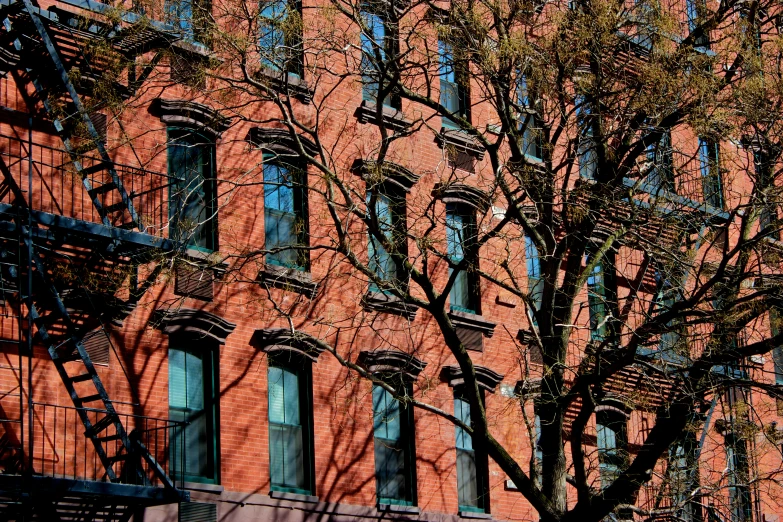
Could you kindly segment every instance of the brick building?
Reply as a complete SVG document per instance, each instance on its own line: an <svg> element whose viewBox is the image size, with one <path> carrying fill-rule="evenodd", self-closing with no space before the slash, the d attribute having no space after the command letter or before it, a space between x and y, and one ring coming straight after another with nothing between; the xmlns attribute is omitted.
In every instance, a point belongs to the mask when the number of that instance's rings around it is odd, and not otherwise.
<svg viewBox="0 0 783 522"><path fill-rule="evenodd" d="M498 153L529 176L564 176L552 164L572 165L568 202L576 209L599 183L602 166L594 115L604 109L587 95L571 92L564 148L542 138L535 74L514 71L514 127L510 132L462 57L465 52L443 27L456 23L440 3L356 2L354 11L328 11L326 3L273 1L237 15L228 4L190 1L120 8L89 0L8 0L1 3L0 221L2 284L0 388L0 513L7 520L439 520L537 520L539 515L501 465L467 431L476 402L467 384L475 382L490 433L527 472L540 475L547 421L538 410L548 363L537 343L537 310L545 306L548 257L530 233L508 224L509 198L494 172ZM763 175L769 178L756 231L775 247L774 175L780 166L776 148L758 139L732 140L704 136L687 125L651 124L651 130L619 196L606 198L578 269L587 271L577 292L568 351L569 382L606 348L679 302L665 253L691 243L738 244L734 228ZM775 391L783 375L777 349L772 356L740 354L714 365L715 387L699 391L696 412L675 444L660 456L630 508L615 510L614 518L774 522L781 512L781 447ZM643 450L648 434L686 379L678 372L715 340L744 347L778 334L770 305L739 336L696 321L686 357L682 354L683 321L667 320L636 351L637 357L606 378L588 411L581 396L566 407L563 434L581 421L585 480L595 494L609 487ZM383 63L408 51L425 72L405 85L436 88L437 108L390 89ZM621 34L614 57L621 71L638 71L654 60L658 40L637 27ZM709 32L698 23L702 3L674 5L695 53L711 57ZM775 296L779 259L766 255L753 280L769 279ZM513 134L514 143L490 151L486 137ZM722 256L707 252L700 264L719 272ZM469 376L451 348L456 343L475 368ZM606 241L628 223L629 239L613 246ZM567 8L555 2L542 8L549 16ZM553 238L562 241L564 224L555 220ZM429 295L413 271L438 288ZM519 204L532 223L537 207ZM238 72L238 55L255 64ZM577 492L567 492L569 508L577 504Z"/></svg>

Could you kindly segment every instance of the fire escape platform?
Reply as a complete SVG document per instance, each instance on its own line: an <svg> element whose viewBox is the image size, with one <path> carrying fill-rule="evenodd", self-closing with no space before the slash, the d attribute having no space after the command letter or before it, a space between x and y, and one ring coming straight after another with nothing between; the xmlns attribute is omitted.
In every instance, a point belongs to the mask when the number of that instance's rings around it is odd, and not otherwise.
<svg viewBox="0 0 783 522"><path fill-rule="evenodd" d="M167 239L131 230L127 230L116 227L108 227L100 223L91 222L35 210L29 210L34 221L39 225L46 228L33 227L32 232L35 242L47 242L77 244L107 247L113 243L117 243L111 252L118 256L138 257L153 251L162 252L174 252L179 247L178 243ZM18 233L17 226L12 219L19 211L19 207L5 203L0 203L0 233Z"/></svg>
<svg viewBox="0 0 783 522"><path fill-rule="evenodd" d="M0 474L0 497L16 496L20 494L34 498L40 497L52 501L68 498L73 499L97 501L105 500L106 504L123 504L141 507L161 505L188 500L189 492L177 490L170 490L162 487L134 485L78 479L41 476L24 477L20 475L12 475Z"/></svg>

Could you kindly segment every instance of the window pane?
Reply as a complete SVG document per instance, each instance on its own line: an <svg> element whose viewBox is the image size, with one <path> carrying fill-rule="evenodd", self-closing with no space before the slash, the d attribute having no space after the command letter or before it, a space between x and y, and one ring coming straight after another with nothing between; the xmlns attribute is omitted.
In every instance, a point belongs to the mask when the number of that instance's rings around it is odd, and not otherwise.
<svg viewBox="0 0 783 522"><path fill-rule="evenodd" d="M170 238L186 242L195 247L210 250L216 248L214 205L214 188L215 178L213 168L214 142L190 131L169 130L168 173L171 178L169 201L170 209Z"/></svg>
<svg viewBox="0 0 783 522"><path fill-rule="evenodd" d="M395 500L404 501L408 499L406 484L405 455L399 441L376 438L374 445L376 468L377 492L378 500Z"/></svg>
<svg viewBox="0 0 783 522"><path fill-rule="evenodd" d="M279 71L283 71L286 58L285 36L283 28L287 17L287 11L288 5L285 0L272 0L261 7L259 25L259 46L262 64L271 69Z"/></svg>
<svg viewBox="0 0 783 522"><path fill-rule="evenodd" d="M302 189L295 184L295 171L288 167L270 162L264 164L264 210L265 248L271 250L279 248L301 246L304 242L304 216L301 210L301 203L296 202L298 194L302 200ZM306 254L294 248L266 254L266 262L272 264L293 268L304 269Z"/></svg>
<svg viewBox="0 0 783 522"><path fill-rule="evenodd" d="M307 489L304 472L304 453L302 431L301 426L295 426L275 424L270 424L270 477L273 485L303 490Z"/></svg>
<svg viewBox="0 0 783 522"><path fill-rule="evenodd" d="M369 101L376 102L378 95L378 83L379 71L378 66L381 64L376 64L376 52L379 53L381 60L385 59L386 36L385 26L383 20L378 14L363 12L362 16L369 29L369 34L361 32L362 58L361 66L363 86L363 99Z"/></svg>
<svg viewBox="0 0 783 522"><path fill-rule="evenodd" d="M455 417L470 427L471 424L470 411L470 404L463 399L455 398ZM469 450L473 450L472 440L472 436L460 426L455 426L456 436L456 445L458 449Z"/></svg>
<svg viewBox="0 0 783 522"><path fill-rule="evenodd" d="M395 441L401 439L401 428L400 405L398 401L393 398L391 393L379 386L373 386L374 433L376 437Z"/></svg>
<svg viewBox="0 0 783 522"><path fill-rule="evenodd" d="M480 507L475 452L457 449L457 471L458 493L458 503L460 508L467 507L478 508Z"/></svg>
<svg viewBox="0 0 783 522"><path fill-rule="evenodd" d="M474 239L474 228L472 216L466 213L461 213L457 207L448 206L446 216L446 234L448 254L453 263L458 263L464 259L467 242ZM456 278L450 294L450 305L452 309L472 313L477 313L476 300L473 281L468 271L462 269Z"/></svg>
<svg viewBox="0 0 783 522"><path fill-rule="evenodd" d="M392 281L396 279L396 266L392 258L377 239L373 235L369 239L368 252L370 264L370 269L380 278L386 281ZM375 213L380 231L389 241L393 241L394 224L392 210L392 205L404 206L404 202L398 201L393 202L388 196L381 194L375 194ZM372 197L369 193L367 199L369 206Z"/></svg>
<svg viewBox="0 0 783 522"><path fill-rule="evenodd" d="M293 425L300 425L299 384L297 374L286 368L270 367L268 372L269 378L269 418L270 422Z"/></svg>

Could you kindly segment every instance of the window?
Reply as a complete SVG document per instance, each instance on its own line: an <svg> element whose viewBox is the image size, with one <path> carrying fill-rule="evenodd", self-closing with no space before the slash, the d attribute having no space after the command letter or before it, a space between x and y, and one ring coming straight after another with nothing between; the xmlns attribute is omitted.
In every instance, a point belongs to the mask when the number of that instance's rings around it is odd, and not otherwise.
<svg viewBox="0 0 783 522"><path fill-rule="evenodd" d="M310 495L314 493L314 485L312 420L311 361L297 358L286 352L275 356L270 355L268 373L269 446L271 490L276 491Z"/></svg>
<svg viewBox="0 0 783 522"><path fill-rule="evenodd" d="M685 431L680 441L676 442L669 450L667 473L672 500L680 518L687 522L695 522L702 520L701 507L698 498L692 495L699 485L698 445L695 434L691 431Z"/></svg>
<svg viewBox="0 0 783 522"><path fill-rule="evenodd" d="M723 209L722 179L721 177L719 155L719 147L718 143L708 139L703 138L699 138L699 161L703 187L704 199L707 204L718 209Z"/></svg>
<svg viewBox="0 0 783 522"><path fill-rule="evenodd" d="M749 485L749 461L746 441L731 432L725 435L726 458L727 464L729 489L729 500L731 512L731 522L752 522L752 508L751 493Z"/></svg>
<svg viewBox="0 0 783 522"><path fill-rule="evenodd" d="M469 92L466 73L457 60L454 49L451 43L440 38L438 42L439 49L440 103L447 111L468 120L470 119ZM458 129L459 125L450 118L443 116L442 121L442 126L451 129Z"/></svg>
<svg viewBox="0 0 783 522"><path fill-rule="evenodd" d="M168 127L168 174L170 178L169 195L169 231L170 238L187 243L191 248L209 252L218 250L217 225L215 143L213 139L190 129L181 129Z"/></svg>
<svg viewBox="0 0 783 522"><path fill-rule="evenodd" d="M374 213L380 233L403 254L407 251L407 243L405 233L406 212L405 197L388 187L382 186L381 190L369 193L367 197L368 203L368 210L374 208ZM405 268L397 265L393 258L383 247L380 240L372 234L369 233L368 252L370 268L379 279L392 284L397 283L404 283L405 279L401 277ZM383 291L373 282L370 286L370 291ZM371 223L373 215L369 215L368 219Z"/></svg>
<svg viewBox="0 0 783 522"><path fill-rule="evenodd" d="M171 335L169 353L169 418L176 421L182 421L189 424L174 429L170 451L170 467L172 475L179 480L208 483L217 483L217 418L217 384L216 347L209 341Z"/></svg>
<svg viewBox="0 0 783 522"><path fill-rule="evenodd" d="M779 386L783 386L783 346L778 346L772 350L775 376L775 384ZM772 308L769 313L770 327L770 331L773 337L779 335L781 331L780 325L781 326L783 320L777 308Z"/></svg>
<svg viewBox="0 0 783 522"><path fill-rule="evenodd" d="M378 504L415 505L416 484L414 439L413 434L414 423L412 407L407 406L394 398L392 394L381 386L375 385L373 389L374 439L374 448L376 472L376 490ZM410 382L403 382L398 392L410 396L412 391Z"/></svg>
<svg viewBox="0 0 783 522"><path fill-rule="evenodd" d="M658 141L648 145L646 153L648 165L647 182L649 189L653 192L665 191L674 192L675 188L674 179L673 156L671 137L671 131L667 129L663 131Z"/></svg>
<svg viewBox="0 0 783 522"><path fill-rule="evenodd" d="M361 31L361 43L362 57L361 64L363 88L363 100L376 103L379 93L379 81L388 67L387 59L395 57L397 53L396 32L390 21L389 13L365 8L362 12L362 18L369 32ZM383 105L397 109L401 108L399 97L387 93L383 100ZM383 88L388 88L388 83L384 81Z"/></svg>
<svg viewBox="0 0 783 522"><path fill-rule="evenodd" d="M599 470L602 489L608 487L620 474L624 469L627 463L627 415L613 407L606 407L596 412L597 443L599 462Z"/></svg>
<svg viewBox="0 0 783 522"><path fill-rule="evenodd" d="M476 239L475 213L463 206L448 203L446 211L446 227L448 254L452 263L457 264L463 261L466 255L470 255L470 250ZM473 266L476 260L472 259L468 261L468 267L459 271L455 279L450 295L450 309L479 315L479 303L477 283Z"/></svg>
<svg viewBox="0 0 783 522"><path fill-rule="evenodd" d="M291 76L301 78L303 74L303 55L301 25L301 4L296 0L262 0L259 19L259 51L262 65L275 72L284 72Z"/></svg>
<svg viewBox="0 0 783 522"><path fill-rule="evenodd" d="M540 416L536 413L534 420L534 428L535 432L534 435L535 439L534 458L534 462L536 475L535 482L537 487L541 487L542 479L543 450L541 442L541 421Z"/></svg>
<svg viewBox="0 0 783 522"><path fill-rule="evenodd" d="M538 128L534 107L532 101L529 96L526 77L521 72L518 76L517 94L518 98L517 102L520 108L521 144L522 151L525 156L538 160L542 160L541 141L540 131Z"/></svg>
<svg viewBox="0 0 783 522"><path fill-rule="evenodd" d="M209 24L211 9L211 2L208 0L166 0L164 7L166 22L172 25L180 31L183 37L187 40L193 41L207 45L210 43Z"/></svg>
<svg viewBox="0 0 783 522"><path fill-rule="evenodd" d="M576 112L578 129L577 148L577 155L580 177L588 179L594 179L596 174L597 160L593 135L593 120L591 108L584 96L577 96L575 99L575 108Z"/></svg>
<svg viewBox="0 0 783 522"><path fill-rule="evenodd" d="M753 152L753 157L756 180L755 180L763 199L762 206L759 218L759 226L761 230L767 230L770 237L774 239L780 239L780 230L776 222L778 218L778 212L777 205L770 190L773 184L771 177L771 168L766 154L758 150Z"/></svg>
<svg viewBox="0 0 783 522"><path fill-rule="evenodd" d="M525 251L528 285L528 293L536 308L536 311L540 310L543 296L543 288L544 280L542 274L539 252L532 239L526 235L525 238Z"/></svg>
<svg viewBox="0 0 783 522"><path fill-rule="evenodd" d="M591 333L591 339L598 342L602 341L606 338L607 330L606 322L607 312L607 307L603 268L602 262L598 262L593 268L587 279L589 313Z"/></svg>
<svg viewBox="0 0 783 522"><path fill-rule="evenodd" d="M686 0L686 5L688 28L691 33L702 23L702 17L707 14L707 8L705 0ZM694 41L694 46L698 49L708 50L710 46L709 33L703 34Z"/></svg>
<svg viewBox="0 0 783 522"><path fill-rule="evenodd" d="M265 249L269 251L266 255L266 263L304 271L309 269L309 255L306 249L308 242L308 234L305 184L306 176L304 169L295 165L274 161L271 156L265 156L263 169L264 175L264 209Z"/></svg>
<svg viewBox="0 0 783 522"><path fill-rule="evenodd" d="M488 468L487 455L473 446L472 435L458 425L455 429L456 435L458 502L460 511L485 513L489 511L488 492ZM467 425L471 426L470 404L457 387L454 396L455 417Z"/></svg>

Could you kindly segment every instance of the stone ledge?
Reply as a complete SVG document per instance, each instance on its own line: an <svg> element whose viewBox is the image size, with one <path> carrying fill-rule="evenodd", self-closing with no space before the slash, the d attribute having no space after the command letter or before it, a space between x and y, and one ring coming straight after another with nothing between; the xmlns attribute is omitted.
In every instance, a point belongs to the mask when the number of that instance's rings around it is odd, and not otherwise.
<svg viewBox="0 0 783 522"><path fill-rule="evenodd" d="M383 125L397 132L403 132L407 130L411 127L412 123L404 118L403 114L400 110L384 105L382 108L382 113L381 117ZM356 110L354 115L360 123L364 124L368 123L377 125L381 125L378 119L377 103L371 101L363 100L361 104Z"/></svg>
<svg viewBox="0 0 783 522"><path fill-rule="evenodd" d="M255 75L257 79L268 82L269 86L276 91L283 93L288 93L298 99L305 104L311 104L314 92L302 78L295 75L291 75L286 72L280 72L269 69L263 66Z"/></svg>
<svg viewBox="0 0 783 522"><path fill-rule="evenodd" d="M269 497L274 499L287 500L296 502L309 503L315 504L319 502L319 498L316 496L295 493L285 492L281 492L273 490L269 492Z"/></svg>
<svg viewBox="0 0 783 522"><path fill-rule="evenodd" d="M483 513L467 511L459 511L458 514L461 518L472 519L479 519L490 520L492 519L492 515L488 513Z"/></svg>
<svg viewBox="0 0 783 522"><path fill-rule="evenodd" d="M420 508L416 506L410 506L393 504L389 504L379 503L377 506L378 511L384 512L397 513L418 514L422 513L421 512Z"/></svg>
<svg viewBox="0 0 783 522"><path fill-rule="evenodd" d="M439 134L436 135L436 141L440 148L445 148L450 145L459 151L463 151L474 156L481 162L485 154L485 150L475 137L462 130L442 128Z"/></svg>
<svg viewBox="0 0 783 522"><path fill-rule="evenodd" d="M219 495L223 493L224 489L224 486L215 484L210 484L194 482L184 482L182 489L190 491L195 491L199 492L215 494Z"/></svg>
<svg viewBox="0 0 783 522"><path fill-rule="evenodd" d="M497 324L486 319L481 315L453 310L447 313L451 321L454 326L481 331L486 337L492 337L496 325Z"/></svg>
<svg viewBox="0 0 783 522"><path fill-rule="evenodd" d="M312 275L308 272L298 270L274 265L265 264L258 274L257 279L259 283L284 290L288 290L302 294L313 300L318 290L318 283L312 281Z"/></svg>
<svg viewBox="0 0 783 522"><path fill-rule="evenodd" d="M369 292L362 297L361 303L364 309L406 317L409 321L413 321L416 315L417 306L404 302L397 297L379 292Z"/></svg>

